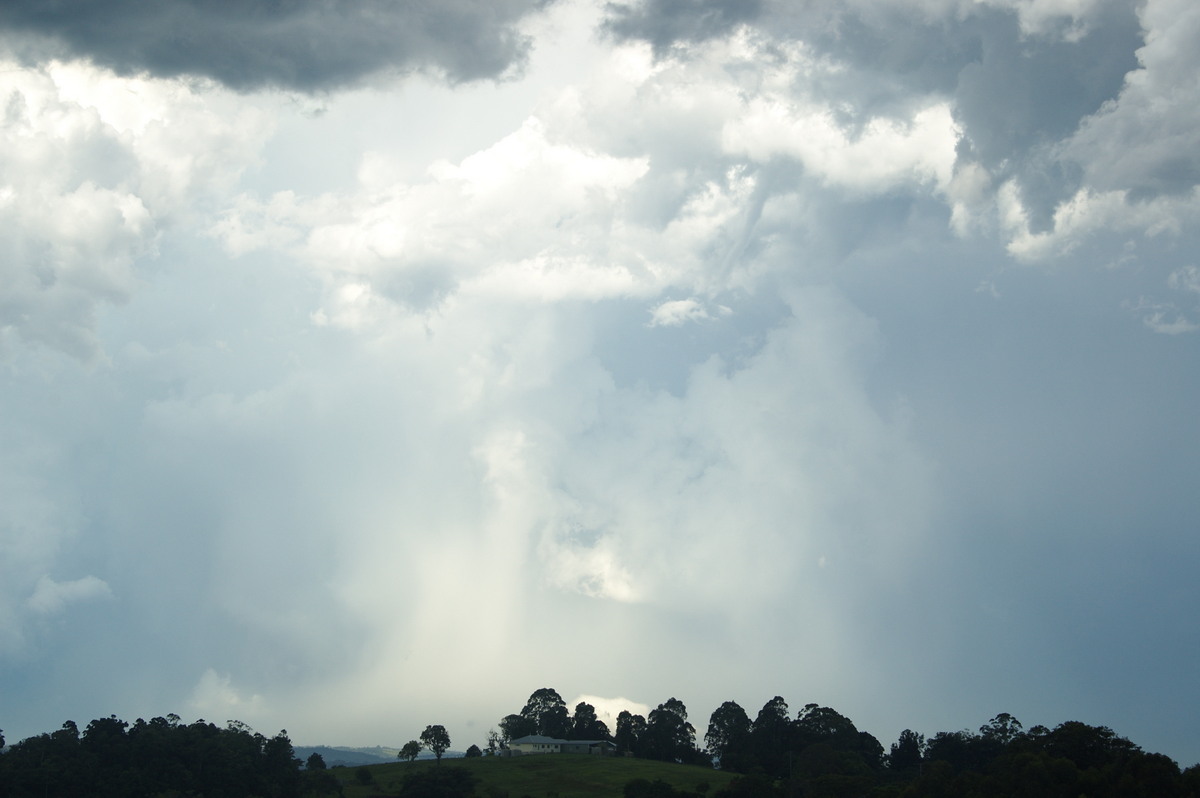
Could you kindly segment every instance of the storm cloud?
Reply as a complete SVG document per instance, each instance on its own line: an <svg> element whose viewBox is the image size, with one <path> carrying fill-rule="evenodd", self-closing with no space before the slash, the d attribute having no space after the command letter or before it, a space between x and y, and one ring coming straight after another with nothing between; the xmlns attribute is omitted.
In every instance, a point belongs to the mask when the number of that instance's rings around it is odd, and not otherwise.
<svg viewBox="0 0 1200 798"><path fill-rule="evenodd" d="M68 4L32 2L6 3L0 11L0 25L8 30L7 43L27 59L83 57L123 74L148 73L157 77L203 76L240 90L274 86L306 91L322 90L355 83L377 72L433 71L457 82L493 78L521 69L530 41L519 29L520 20L544 6L544 0L456 0L431 4L333 2L317 0L252 0L248 2L185 0L152 3L93 1Z"/></svg>
<svg viewBox="0 0 1200 798"><path fill-rule="evenodd" d="M725 699L752 709L775 695L832 706L881 739L976 726L1004 710L1030 725L1097 722L1189 764L1196 760L1194 641L1180 618L1196 601L1200 300L1196 117L1200 16L1184 0L1046 2L1026 0L734 4L679 2L444 5L417 20L411 6L162 4L140 16L122 4L84 6L78 25L50 7L9 5L0 17L16 52L0 75L5 104L0 222L0 501L0 721L9 740L91 717L178 714L288 729L297 743L394 744L437 722L465 749L539 687L643 708L677 695L699 723ZM180 24L195 45L165 50Z"/></svg>

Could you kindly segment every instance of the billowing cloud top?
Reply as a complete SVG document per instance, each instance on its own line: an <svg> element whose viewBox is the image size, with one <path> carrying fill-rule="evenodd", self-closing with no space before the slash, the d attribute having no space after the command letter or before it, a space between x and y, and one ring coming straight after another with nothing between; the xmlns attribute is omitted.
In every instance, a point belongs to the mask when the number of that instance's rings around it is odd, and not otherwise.
<svg viewBox="0 0 1200 798"><path fill-rule="evenodd" d="M775 695L833 706L887 743L902 729L957 730L1007 710L1029 725L1074 719L1109 725L1149 748L1195 758L1193 643L1178 632L1178 609L1198 603L1195 474L1200 472L1200 235L1200 7L1186 0L849 0L839 3L649 0L637 3L175 3L4 5L0 17L11 51L0 74L0 510L0 659L9 739L94 716L181 713L289 730L302 743L393 744L441 722L463 749L543 685L613 711L681 697L697 722L730 697L752 710Z"/></svg>

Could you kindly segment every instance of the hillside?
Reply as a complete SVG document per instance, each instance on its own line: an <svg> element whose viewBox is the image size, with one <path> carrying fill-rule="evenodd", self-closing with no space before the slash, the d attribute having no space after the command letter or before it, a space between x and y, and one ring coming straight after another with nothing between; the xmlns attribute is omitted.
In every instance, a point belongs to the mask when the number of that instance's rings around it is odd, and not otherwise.
<svg viewBox="0 0 1200 798"><path fill-rule="evenodd" d="M608 798L621 795L625 784L635 779L662 780L677 788L711 793L728 783L734 775L703 767L660 762L642 759L561 754L509 758L484 757L443 761L441 767L463 767L480 779L477 795L517 797L556 795L560 798ZM367 767L374 780L374 784L362 785L356 778L358 768L338 768L331 770L344 785L346 798L366 798L370 796L398 794L404 775L415 769L440 767L436 763L419 761L411 764L401 762ZM702 791L700 785L709 785Z"/></svg>
<svg viewBox="0 0 1200 798"><path fill-rule="evenodd" d="M329 767L339 766L348 766L371 765L396 761L398 749L381 747L352 747L320 745L316 746L294 746L295 757L305 762L312 753L318 753Z"/></svg>

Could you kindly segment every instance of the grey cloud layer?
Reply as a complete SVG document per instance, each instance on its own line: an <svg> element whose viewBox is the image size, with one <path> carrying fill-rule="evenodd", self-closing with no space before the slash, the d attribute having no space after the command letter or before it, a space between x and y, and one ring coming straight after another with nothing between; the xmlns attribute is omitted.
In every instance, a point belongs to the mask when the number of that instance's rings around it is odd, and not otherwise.
<svg viewBox="0 0 1200 798"><path fill-rule="evenodd" d="M290 729L299 742L387 743L435 721L468 744L539 685L654 702L679 694L699 722L724 699L754 707L775 694L833 705L886 741L906 725L931 734L1011 711L1029 725L1073 718L1108 724L1150 747L1193 757L1195 680L1177 609L1197 603L1194 474L1200 472L1196 199L1196 12L1189 0L1078 4L1079 18L1055 14L1060 2L922 0L804 4L662 3L610 8L609 38L597 46L592 3L554 7L575 36L554 61L549 40L535 48L521 117L459 151L441 148L513 86L405 87L329 95L326 114L310 119L274 91L248 97L208 84L119 77L82 62L0 72L10 114L0 150L0 243L20 256L0 264L5 357L0 369L0 483L19 495L0 504L0 661L6 734L41 732L69 717L178 713ZM331 188L306 189L301 176L336 143L346 172ZM408 121L420 118L424 149L414 158Z"/></svg>
<svg viewBox="0 0 1200 798"><path fill-rule="evenodd" d="M725 36L740 24L757 21L764 10L761 0L650 0L640 3L608 3L609 18L605 23L605 29L620 38L637 38L649 41L658 53L664 53L673 45L682 41L698 42Z"/></svg>
<svg viewBox="0 0 1200 798"><path fill-rule="evenodd" d="M1143 36L1134 4L1111 0L1089 5L1078 19L1059 9L1038 18L1035 30L1027 12L1039 4L1020 5L999 0L982 4L901 2L817 4L766 2L750 4L648 0L638 3L611 4L606 29L618 38L648 40L661 56L733 32L741 26L772 43L800 41L817 56L833 59L841 69L808 77L810 89L830 103L852 123L866 124L876 114L902 114L925 94L951 97L954 117L964 133L960 157L980 162L1000 180L1016 176L1036 230L1049 226L1054 208L1079 187L1079 167L1059 162L1051 147L1073 133L1081 121L1118 96L1126 74L1137 66L1135 52Z"/></svg>
<svg viewBox="0 0 1200 798"><path fill-rule="evenodd" d="M453 82L493 78L522 63L530 42L515 28L522 18L545 5L545 0L451 0L429 3L298 0L250 0L243 2L187 0L50 3L34 1L5 3L0 9L0 28L7 28L9 46L28 58L73 56L87 58L122 73L148 72L158 76L196 75L214 79L236 89L277 86L301 90L326 89L345 85L382 70L430 70L445 73Z"/></svg>

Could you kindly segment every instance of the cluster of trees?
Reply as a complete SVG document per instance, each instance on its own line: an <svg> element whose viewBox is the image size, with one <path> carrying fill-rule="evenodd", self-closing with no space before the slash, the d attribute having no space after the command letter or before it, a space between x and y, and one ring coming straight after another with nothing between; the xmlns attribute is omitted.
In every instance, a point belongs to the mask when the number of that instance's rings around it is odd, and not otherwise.
<svg viewBox="0 0 1200 798"><path fill-rule="evenodd" d="M832 709L808 703L793 719L783 698L776 696L763 707L753 721L737 703L725 702L712 714L705 739L716 766L746 775L724 794L731 796L895 796L899 798L987 798L1018 795L1105 798L1140 796L1164 798L1200 798L1200 764L1182 772L1173 760L1160 754L1148 753L1110 729L1072 721L1050 729L1040 725L1026 731L1017 719L1004 712L974 731L939 732L929 739L907 728L887 752L871 734L857 730L852 722Z"/></svg>
<svg viewBox="0 0 1200 798"><path fill-rule="evenodd" d="M499 722L500 734L489 734L488 748L504 747L513 740L530 735L538 735L567 740L611 740L619 753L665 761L694 764L710 764L710 758L696 747L694 726L688 722L687 710L682 701L672 698L660 705L646 717L623 711L617 716L615 733L598 717L594 706L585 702L577 703L572 714L559 693L552 688L541 688L533 693L520 713L507 715Z"/></svg>
<svg viewBox="0 0 1200 798"><path fill-rule="evenodd" d="M555 689L536 690L520 713L505 716L487 740L491 751L532 733L560 739L611 740L620 754L671 762L712 766L741 775L712 798L782 798L801 795L813 798L935 798L1027 796L1058 798L1200 798L1200 764L1183 771L1167 756L1148 752L1108 728L1070 721L1051 729L1039 725L1027 730L1012 716L1003 712L975 731L940 732L928 738L907 728L886 752L880 741L831 708L808 703L793 717L782 696L769 700L753 719L734 701L726 701L711 714L702 750L683 703L672 697L644 716L623 711L612 733L590 704L581 701L571 713ZM95 796L99 798L186 795L231 798L249 795L295 798L305 793L341 792L337 779L325 771L320 755L312 754L303 773L285 730L269 739L236 720L221 728L201 720L184 726L175 715L129 724L112 716L90 722L82 733L70 720L55 732L30 737L6 749L0 733L0 798ZM404 796L471 795L474 778L437 768L435 775L414 771L405 776ZM411 760L427 748L440 760L451 743L444 726L432 725L402 748L399 757ZM627 798L684 798L707 792L681 792L664 783L638 780L626 789ZM474 745L467 755L482 755Z"/></svg>
<svg viewBox="0 0 1200 798"><path fill-rule="evenodd" d="M417 740L409 740L398 752L398 758L407 760L411 762L417 758L423 750L427 749L431 751L439 763L445 751L449 749L451 742L449 735L443 725L428 725Z"/></svg>
<svg viewBox="0 0 1200 798"><path fill-rule="evenodd" d="M940 732L927 740L911 730L904 731L888 756L888 766L910 784L906 795L934 798L968 795L990 796L1035 795L1100 798L1200 798L1200 764L1183 771L1166 755L1148 752L1108 728L1070 720L1052 729L1039 725L1025 731L1019 721L1003 712L975 732Z"/></svg>
<svg viewBox="0 0 1200 798"><path fill-rule="evenodd" d="M489 734L488 745L490 749L505 745L512 740L531 735L541 735L558 739L581 740L611 740L612 736L606 724L598 718L594 707L584 702L577 704L573 715L569 713L565 702L554 688L540 688L531 695L520 713L507 715L500 722L500 734Z"/></svg>
<svg viewBox="0 0 1200 798"><path fill-rule="evenodd" d="M673 697L660 704L645 717L624 710L617 716L616 731L613 739L619 753L645 758L684 764L711 764L711 758L696 746L695 727L689 722L686 706L678 699Z"/></svg>
<svg viewBox="0 0 1200 798"><path fill-rule="evenodd" d="M814 704L805 705L792 719L786 700L777 695L762 707L752 722L743 708L733 701L726 701L712 713L705 739L708 752L718 766L723 769L741 773L761 773L775 780L796 774L798 767L803 770L816 753L826 760L838 760L842 770L860 771L878 769L886 762L884 749L875 736L857 729L852 721L834 710ZM826 770L832 763L827 761L821 764Z"/></svg>
<svg viewBox="0 0 1200 798"><path fill-rule="evenodd" d="M0 757L0 796L16 798L24 796L75 798L82 795L118 798L169 795L202 795L208 798L240 798L247 795L290 797L300 795L302 780L300 766L285 730L270 739L233 720L224 729L202 720L184 726L174 714L146 721L140 718L131 725L113 716L91 721L81 733L74 721L67 721L59 730L31 737L9 747Z"/></svg>
<svg viewBox="0 0 1200 798"><path fill-rule="evenodd" d="M1183 771L1167 756L1148 752L1105 727L1070 721L1051 729L1038 725L1026 731L1016 718L1001 712L978 731L940 732L930 737L906 729L888 750L870 733L859 730L851 720L830 708L808 703L793 716L785 699L776 695L753 718L734 701L726 701L710 715L704 749L699 749L684 703L672 697L645 716L621 711L612 734L588 703L579 703L572 714L557 691L545 687L534 692L520 713L507 716L500 721L500 735L489 735L489 748L533 733L563 739L611 740L621 754L672 762L707 765L743 775L717 796L772 796L938 798L973 796L984 798L1017 795L1103 798L1110 797L1200 798L1200 764ZM632 795L665 798L679 794L663 783L631 784Z"/></svg>

